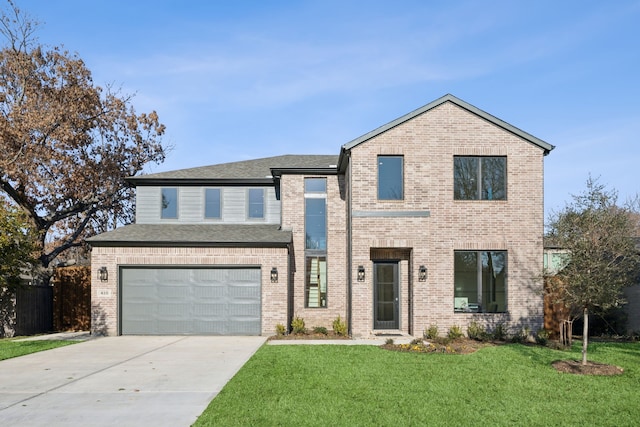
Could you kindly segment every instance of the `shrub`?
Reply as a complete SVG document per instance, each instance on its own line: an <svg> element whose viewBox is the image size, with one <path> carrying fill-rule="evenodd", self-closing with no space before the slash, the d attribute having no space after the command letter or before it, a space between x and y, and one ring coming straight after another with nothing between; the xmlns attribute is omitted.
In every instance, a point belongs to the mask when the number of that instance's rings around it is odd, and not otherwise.
<svg viewBox="0 0 640 427"><path fill-rule="evenodd" d="M279 323L276 326L276 335L279 336L283 336L286 334L286 330L285 326Z"/></svg>
<svg viewBox="0 0 640 427"><path fill-rule="evenodd" d="M346 336L348 331L347 330L347 326L345 322L341 320L341 316L338 316L333 322L332 326L333 328L334 333L340 336Z"/></svg>
<svg viewBox="0 0 640 427"><path fill-rule="evenodd" d="M414 338L410 343L410 344L415 346L416 345L424 345L424 341L422 339L418 338Z"/></svg>
<svg viewBox="0 0 640 427"><path fill-rule="evenodd" d="M393 345L394 343L394 339L392 338L387 338L385 342L386 345Z"/></svg>
<svg viewBox="0 0 640 427"><path fill-rule="evenodd" d="M325 327L319 326L321 327L315 327L313 328L313 332L317 334L327 335L328 333L328 331L326 327Z"/></svg>
<svg viewBox="0 0 640 427"><path fill-rule="evenodd" d="M492 335L493 335L493 339L499 341L505 341L506 339L506 331L505 327L503 323L498 323L495 328Z"/></svg>
<svg viewBox="0 0 640 427"><path fill-rule="evenodd" d="M525 328L522 328L516 333L511 337L511 341L515 343L526 343L528 340L529 335L530 331L528 327L523 327Z"/></svg>
<svg viewBox="0 0 640 427"><path fill-rule="evenodd" d="M433 339L431 340L438 338L439 333L437 324L431 324L425 331L423 335L427 339Z"/></svg>
<svg viewBox="0 0 640 427"><path fill-rule="evenodd" d="M306 334L307 331L306 331L304 319L298 316L295 316L291 323L292 331L295 334Z"/></svg>
<svg viewBox="0 0 640 427"><path fill-rule="evenodd" d="M478 324L478 323L474 321L469 324L467 330L467 334L469 338L474 340L481 341L487 341L490 337L486 330L483 326Z"/></svg>
<svg viewBox="0 0 640 427"><path fill-rule="evenodd" d="M463 337L464 335L459 325L454 325L449 328L449 330L447 336L451 339L457 339Z"/></svg>
<svg viewBox="0 0 640 427"><path fill-rule="evenodd" d="M542 328L537 331L536 336L536 340L537 344L544 346L547 345L549 338L549 331L543 328Z"/></svg>

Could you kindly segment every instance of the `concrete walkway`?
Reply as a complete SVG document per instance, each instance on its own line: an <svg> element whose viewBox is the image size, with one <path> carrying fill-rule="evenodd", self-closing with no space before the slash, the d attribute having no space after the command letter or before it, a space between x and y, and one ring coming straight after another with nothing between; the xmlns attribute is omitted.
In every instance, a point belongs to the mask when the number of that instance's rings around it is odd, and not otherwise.
<svg viewBox="0 0 640 427"><path fill-rule="evenodd" d="M16 358L0 361L0 426L155 426L190 426L223 387L265 341L265 337L170 337L124 336L91 339L85 342Z"/></svg>

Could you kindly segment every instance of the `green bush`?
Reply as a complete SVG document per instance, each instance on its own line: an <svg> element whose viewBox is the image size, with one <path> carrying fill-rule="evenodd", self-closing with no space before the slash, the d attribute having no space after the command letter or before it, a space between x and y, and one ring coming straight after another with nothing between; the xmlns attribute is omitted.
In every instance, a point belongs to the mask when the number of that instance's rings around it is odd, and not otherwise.
<svg viewBox="0 0 640 427"><path fill-rule="evenodd" d="M333 328L334 333L340 336L346 336L348 332L346 323L342 320L340 316L338 316L333 322L332 326Z"/></svg>
<svg viewBox="0 0 640 427"><path fill-rule="evenodd" d="M463 337L464 335L459 325L454 325L449 328L449 330L447 336L451 339L457 339Z"/></svg>
<svg viewBox="0 0 640 427"><path fill-rule="evenodd" d="M286 334L286 330L285 326L279 323L276 326L276 335L279 336L283 336Z"/></svg>
<svg viewBox="0 0 640 427"><path fill-rule="evenodd" d="M511 341L515 343L525 343L528 341L530 330L528 327L523 327L511 337Z"/></svg>
<svg viewBox="0 0 640 427"><path fill-rule="evenodd" d="M328 333L328 331L326 327L319 326L313 328L313 332L317 334L327 335Z"/></svg>
<svg viewBox="0 0 640 427"><path fill-rule="evenodd" d="M550 334L549 333L546 329L542 328L537 331L536 336L536 340L537 344L544 346L546 346L548 342Z"/></svg>
<svg viewBox="0 0 640 427"><path fill-rule="evenodd" d="M481 341L488 341L490 337L486 330L484 326L478 324L478 323L474 321L469 324L467 330L467 334L469 338L474 340Z"/></svg>
<svg viewBox="0 0 640 427"><path fill-rule="evenodd" d="M437 324L432 324L425 330L424 334L424 338L429 339L433 339L431 340L438 338L439 333Z"/></svg>
<svg viewBox="0 0 640 427"><path fill-rule="evenodd" d="M394 345L394 339L392 338L387 338L385 342L386 345Z"/></svg>
<svg viewBox="0 0 640 427"><path fill-rule="evenodd" d="M494 340L501 341L505 341L507 336L505 327L503 323L498 323L495 328L492 334Z"/></svg>
<svg viewBox="0 0 640 427"><path fill-rule="evenodd" d="M292 331L295 334L306 334L307 330L306 331L304 319L298 316L295 316L291 323Z"/></svg>

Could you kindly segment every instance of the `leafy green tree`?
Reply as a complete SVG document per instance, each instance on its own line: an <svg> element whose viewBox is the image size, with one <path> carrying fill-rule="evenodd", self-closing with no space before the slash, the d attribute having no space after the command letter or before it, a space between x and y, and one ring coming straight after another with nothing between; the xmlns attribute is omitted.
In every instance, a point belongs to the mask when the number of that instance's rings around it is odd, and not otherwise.
<svg viewBox="0 0 640 427"><path fill-rule="evenodd" d="M589 176L586 191L582 194L573 196L573 202L567 204L563 210L553 215L550 221L548 235L558 246L567 250L569 255L568 264L558 273L559 281L551 281L557 285L550 287L549 291L571 311L581 313L584 319L583 334L582 364L587 364L589 314L624 304L623 289L635 283L638 276L640 260L633 236L634 230L631 207L618 207L617 202L617 192L609 190Z"/></svg>
<svg viewBox="0 0 640 427"><path fill-rule="evenodd" d="M0 192L24 213L29 225L36 233L38 267L34 277L37 283L48 283L52 274L51 266L55 259L69 249L82 246L86 237L114 228L117 224L128 223L132 219L134 195L124 178L140 173L147 164L163 162L165 153L161 138L165 130L156 113L136 114L131 104L131 97L122 95L110 87L103 88L94 84L91 73L80 58L59 47L51 48L38 44L34 36L36 25L9 0L9 8L0 14L0 34L5 36L7 43L0 51Z"/></svg>
<svg viewBox="0 0 640 427"><path fill-rule="evenodd" d="M13 288L19 281L20 275L29 272L34 259L35 243L34 234L25 215L19 210L11 207L2 200L0 200L0 288Z"/></svg>

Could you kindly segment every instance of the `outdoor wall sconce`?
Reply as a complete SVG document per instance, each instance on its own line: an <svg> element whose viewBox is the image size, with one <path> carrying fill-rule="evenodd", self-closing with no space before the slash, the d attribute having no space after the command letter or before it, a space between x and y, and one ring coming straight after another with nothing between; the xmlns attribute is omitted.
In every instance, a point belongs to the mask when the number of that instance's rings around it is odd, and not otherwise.
<svg viewBox="0 0 640 427"><path fill-rule="evenodd" d="M427 278L427 268L423 265L422 264L419 268L418 280L421 282L425 282Z"/></svg>
<svg viewBox="0 0 640 427"><path fill-rule="evenodd" d="M357 281L359 282L363 282L365 279L365 270L363 266L361 264L359 267L358 265L357 276Z"/></svg>
<svg viewBox="0 0 640 427"><path fill-rule="evenodd" d="M272 283L277 283L278 281L278 271L276 267L273 267L271 270L270 275L270 279Z"/></svg>
<svg viewBox="0 0 640 427"><path fill-rule="evenodd" d="M99 280L104 282L108 281L108 272L107 267L103 266L99 268L98 273Z"/></svg>

